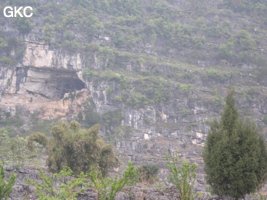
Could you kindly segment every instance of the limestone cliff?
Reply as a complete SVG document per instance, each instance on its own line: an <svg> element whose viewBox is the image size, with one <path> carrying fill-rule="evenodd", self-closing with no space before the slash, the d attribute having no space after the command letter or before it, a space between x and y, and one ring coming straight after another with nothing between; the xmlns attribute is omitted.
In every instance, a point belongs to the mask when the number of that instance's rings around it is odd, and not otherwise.
<svg viewBox="0 0 267 200"><path fill-rule="evenodd" d="M31 112L38 111L40 112L40 117L44 119L52 119L60 116L65 118L69 114L76 116L78 111L82 104L89 96L88 91L84 89L86 84L81 80L82 66L80 54L72 55L65 54L59 51L49 49L49 46L44 44L25 41L25 52L22 63L17 64L16 66L8 67L1 67L2 80L0 78L1 94L0 106L11 111L15 109L16 106L21 105L27 107ZM66 99L70 93L77 92L77 97L74 102L70 99Z"/></svg>
<svg viewBox="0 0 267 200"><path fill-rule="evenodd" d="M114 144L121 153L121 161L133 160L136 164L157 163L161 169L162 179L166 179L164 154L179 150L181 157L196 162L199 166L197 185L204 191L203 162L201 158L202 146L209 129L209 124L212 119L217 118L224 105L224 98L229 84L235 85L237 104L242 117L251 116L262 129L262 133L266 135L267 113L266 62L266 24L264 20L265 12L258 12L261 6L252 7L250 13L244 15L241 8L233 8L224 1L170 1L131 1L133 5L127 1L117 4L113 1L106 5L104 1L76 1L64 0L50 1L29 2L37 9L35 17L18 23L17 19L0 19L0 113L1 121L16 113L18 106L26 109L30 114L37 113L40 119L52 119L59 118L67 120L77 118L86 125L93 121L90 117L96 112L100 115L101 134Z"/></svg>

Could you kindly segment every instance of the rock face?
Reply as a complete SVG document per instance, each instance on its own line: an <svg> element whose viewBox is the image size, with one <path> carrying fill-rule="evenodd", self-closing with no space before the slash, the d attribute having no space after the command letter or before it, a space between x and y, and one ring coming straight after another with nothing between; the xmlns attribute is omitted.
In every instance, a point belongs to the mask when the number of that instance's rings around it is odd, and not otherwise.
<svg viewBox="0 0 267 200"><path fill-rule="evenodd" d="M174 187L166 187L159 190L157 189L145 189L138 187L124 187L122 191L117 194L115 200L159 200L176 200L180 199L179 196L179 191Z"/></svg>
<svg viewBox="0 0 267 200"><path fill-rule="evenodd" d="M30 42L25 42L26 48L22 63L19 63L15 66L7 68L5 67L1 67L2 78L0 80L1 95L0 106L4 109L10 111L14 110L17 105L24 106L32 112L38 111L40 113L39 117L46 119L52 119L59 116L64 117L69 115L67 114L77 115L77 107L81 107L81 105L89 96L89 92L83 88L85 88L85 83L79 78L81 75L81 59L79 54L71 56L55 50L50 50L48 45ZM75 95L75 102L68 97L74 93L77 95L77 99Z"/></svg>
<svg viewBox="0 0 267 200"><path fill-rule="evenodd" d="M82 69L82 62L80 56L80 54L70 55L65 53L61 51L51 50L48 45L32 42L26 42L26 49L25 54L23 60L23 66L28 66L28 67L32 66L38 68L49 68L60 69L73 70L77 71Z"/></svg>
<svg viewBox="0 0 267 200"><path fill-rule="evenodd" d="M188 48L180 52L174 51L162 44L161 37L153 41L142 41L127 53L124 48L124 44L117 48L122 42L117 38L101 33L94 35L87 41L91 46L90 51L79 52L71 52L61 47L50 45L43 40L44 33L41 19L36 19L34 29L28 34L21 34L6 20L2 20L1 29L5 37L11 36L17 38L23 42L23 53L16 63L8 64L0 61L0 117L4 119L7 112L15 115L17 106L21 106L32 113L38 113L38 117L42 119L54 119L59 117L65 120L76 118L79 112L84 119L88 112L85 105L89 100L94 110L103 115L113 111L120 110L122 114L122 118L116 126L104 124L101 129L101 134L107 136L119 151L122 162L126 163L130 160L139 165L150 163L156 163L161 169L160 181L166 181L166 169L164 153L173 154L177 149L181 158L187 159L198 164L198 180L196 184L197 189L204 191L205 187L203 168L203 161L201 157L203 143L209 130L209 123L212 119L219 118L219 114L223 107L223 98L227 92L226 87L230 84L237 86L237 105L242 111L242 116L251 116L263 129L263 133L267 134L267 129L263 120L267 113L267 97L266 80L262 80L262 86L256 81L255 65L244 65L234 68L230 68L225 60L222 61L223 66L210 67L214 61L209 58L209 54L200 53L205 51ZM182 62L178 59L171 59L178 54L181 58L186 54L191 59L190 52L195 50L197 61L195 65ZM213 13L197 20L200 21L212 21L221 16ZM14 48L9 51L0 52L0 56L15 57ZM214 36L211 41L203 46L215 45L217 49L219 39ZM175 6L181 8L186 5L187 1L182 0L175 2ZM81 34L73 30L73 35L82 40ZM207 1L212 6L223 1ZM234 23L237 27L241 26L238 20ZM110 20L101 14L103 21ZM142 197L149 193L142 190ZM65 0L57 1L58 5L65 2ZM181 22L181 25L188 20L184 18ZM39 1L45 4L47 0ZM239 21L247 21L240 18ZM52 36L51 41L56 40ZM111 50L112 56L108 55ZM125 37L124 32L121 37ZM102 52L97 50L102 48Z"/></svg>
<svg viewBox="0 0 267 200"><path fill-rule="evenodd" d="M212 79L208 80L197 77L195 89L183 88L184 84L172 85L171 89L172 101L161 102L141 107L131 106L116 100L124 92L121 87L123 82L119 82L123 75L119 73L113 73L111 78L107 75L100 75L109 61L94 53L90 56L94 59L85 59L78 53L68 53L60 49L56 49L37 41L30 41L25 39L25 51L22 61L13 66L0 66L0 91L1 95L0 104L2 115L6 112L14 114L17 106L22 106L32 113L38 112L41 119L53 119L59 117L63 119L71 119L77 116L80 111L85 116L85 102L90 98L95 110L102 115L117 110L121 110L123 119L119 123L119 127L103 126L100 134L110 136L115 134L113 141L117 149L121 152L120 157L125 163L129 160L138 165L150 163L156 163L161 169L161 176L160 181L166 181L166 168L164 154L179 151L181 157L197 163L199 167L199 174L196 186L201 191L205 191L205 184L203 172L203 161L201 157L202 146L209 129L208 119L218 118L218 113L223 107L223 97L226 93L225 87L230 83L234 83L235 79L229 78L228 82L218 83L214 92L208 86L215 81ZM266 88L262 88L262 93L256 93L255 96L244 97L238 93L238 107L250 109L252 116L262 125L263 116L267 114L267 103ZM167 77L169 73L174 73L172 65L143 64L140 73L154 69L160 71L162 75ZM129 60L122 65L121 69L134 74L134 66ZM130 94L134 88L138 88L138 82L134 82L134 78L130 75L124 79L133 85L131 89L125 91ZM88 69L95 72L94 77L90 78L82 75ZM243 74L235 76L236 80L244 80L251 77ZM118 129L122 127L131 129ZM190 74L190 70L184 70Z"/></svg>

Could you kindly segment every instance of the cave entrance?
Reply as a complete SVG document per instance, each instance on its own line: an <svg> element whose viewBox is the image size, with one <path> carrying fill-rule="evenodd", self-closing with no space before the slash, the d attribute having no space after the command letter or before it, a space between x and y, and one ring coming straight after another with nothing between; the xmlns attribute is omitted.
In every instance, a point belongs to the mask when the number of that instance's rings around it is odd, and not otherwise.
<svg viewBox="0 0 267 200"><path fill-rule="evenodd" d="M85 84L77 77L78 78L74 77L70 78L69 77L67 78L59 78L57 88L57 89L59 92L60 90L58 98L63 98L66 93L69 93L77 91L82 89L85 88Z"/></svg>
<svg viewBox="0 0 267 200"><path fill-rule="evenodd" d="M85 86L84 81L80 80L75 71L55 71L52 76L51 76L47 85L49 89L53 92L53 98L62 99L66 93L69 93L77 91L82 89L86 87Z"/></svg>
<svg viewBox="0 0 267 200"><path fill-rule="evenodd" d="M76 71L64 70L47 69L43 68L44 69L36 68L31 68L28 70L26 82L23 84L25 89L29 94L40 95L47 98L52 99L62 99L66 93L69 93L81 90L81 89L85 88L85 85L83 81L78 77Z"/></svg>

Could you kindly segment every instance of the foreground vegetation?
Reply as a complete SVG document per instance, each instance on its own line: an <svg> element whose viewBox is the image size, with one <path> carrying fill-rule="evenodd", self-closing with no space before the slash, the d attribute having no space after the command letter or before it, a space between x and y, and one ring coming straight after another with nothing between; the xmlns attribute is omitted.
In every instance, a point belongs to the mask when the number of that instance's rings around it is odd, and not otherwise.
<svg viewBox="0 0 267 200"><path fill-rule="evenodd" d="M7 142L5 147L4 143L1 146L1 155L2 162L13 165L17 170L24 165L25 161L31 158L30 150L35 155L37 144L45 147L47 156L47 166L52 174L48 174L39 168L40 179L39 181L28 179L26 183L32 185L36 188L36 195L40 200L44 200L49 198L56 200L75 199L88 188L93 188L97 190L99 200L113 200L118 192L126 185L133 185L141 181L156 182L158 171L158 166L149 164L138 168L134 167L133 163L129 162L123 173L112 178L108 178L108 170L112 167L119 165L118 159L115 155L111 145L105 145L104 141L98 136L99 126L96 125L87 130L81 129L79 123L75 121L68 123L62 122L52 127L51 132L51 137L49 138L43 134L38 132L29 136L26 140L17 136L11 138L4 129L1 132L2 141ZM167 164L170 170L170 181L180 190L182 200L191 200L193 196L193 184L196 177L195 173L196 165L183 161L181 168L177 166L178 160L177 154L175 157L170 156L166 156ZM15 183L15 177L14 172L7 183L4 179L4 170L2 166L1 171L0 189L3 198L7 198L12 191L12 187ZM13 141L14 145L9 146L8 141ZM2 155L13 153L10 157ZM25 151L14 151L18 148ZM14 143L17 141L23 141L20 143Z"/></svg>
<svg viewBox="0 0 267 200"><path fill-rule="evenodd" d="M254 123L253 123L247 119L243 122L239 117L238 112L235 106L234 91L231 87L229 93L226 99L226 105L221 115L221 119L220 123L216 120L211 124L211 128L208 135L203 153L207 183L211 186L212 192L220 196L229 196L237 199L242 198L246 195L257 191L262 187L265 182L267 173L267 153L266 144L262 135L259 134Z"/></svg>
<svg viewBox="0 0 267 200"><path fill-rule="evenodd" d="M0 165L0 199L7 199L11 193L12 192L12 188L15 183L15 177L14 173L12 173L8 181L5 180L5 170L4 170L2 165Z"/></svg>
<svg viewBox="0 0 267 200"><path fill-rule="evenodd" d="M75 121L71 121L69 124L62 122L59 124L52 127L51 131L52 137L48 138L44 135L40 133L31 134L28 140L28 146L32 151L34 146L33 142L37 142L45 147L47 155L48 155L47 164L51 172L57 172L61 171L65 166L69 167L75 174L79 174L82 172L87 173L92 166L96 166L102 172L103 176L107 175L109 168L118 166L118 158L115 156L112 145L106 145L104 141L98 136L99 129L99 125L96 125L87 130L80 128L80 124Z"/></svg>
<svg viewBox="0 0 267 200"><path fill-rule="evenodd" d="M118 192L121 191L124 186L133 186L140 181L151 181L149 174L153 176L156 175L154 166L149 165L138 168L134 167L133 163L129 162L123 173L112 178L107 177L106 174L93 166L86 173L82 172L79 174L73 172L70 168L65 166L59 173L50 173L44 172L40 167L39 172L40 180L33 180L28 178L25 183L26 183L35 187L35 194L39 200L45 200L49 199L58 200L71 200L76 199L80 195L88 188L93 188L97 191L97 200L113 200ZM175 157L168 156L166 157L168 166L171 171L169 176L171 181L180 191L182 200L192 200L193 194L193 185L190 185L196 180L195 171L196 165L184 161L181 168L177 166L178 158L176 154ZM12 187L15 183L16 179L13 172L8 182L5 181L5 175L3 167L1 165L0 190L0 197L7 199L12 192ZM182 188L179 181L182 180Z"/></svg>
<svg viewBox="0 0 267 200"><path fill-rule="evenodd" d="M111 145L106 145L104 141L98 136L99 126L95 125L87 130L80 128L80 124L76 121L72 121L69 123L62 122L52 127L50 138L38 132L27 137L27 141L19 137L10 138L5 130L1 130L1 135L2 139L12 146L5 146L2 142L1 155L2 161L16 163L18 168L26 158L20 155L25 154L26 147L35 152L36 142L46 148L47 162L50 171L55 174L48 175L40 169L40 176L41 182L36 182L28 179L27 183L36 187L38 199L46 199L50 197L54 199L74 199L88 188L95 188L98 194L99 200L110 200L114 199L117 193L126 185L134 185L139 181L143 181L156 182L156 176L158 172L158 168L153 165L144 165L138 168L134 167L133 163L129 163L123 173L112 178L108 178L108 172L111 167L118 166L119 160L115 155ZM226 98L226 106L222 113L220 122L215 120L211 125L211 129L208 135L203 152L203 156L205 164L206 179L211 188L211 192L220 196L229 196L237 199L242 198L247 194L251 194L260 190L266 180L267 168L267 152L266 145L263 138L258 132L254 124L248 120L244 122L239 119L238 111L235 107L234 90L229 87L229 92ZM178 161L178 152L171 156L166 154L166 164L169 169L169 181L179 190L181 200L192 200L199 197L201 193L194 193L193 188L196 178L196 171L197 165L184 160L181 162L181 166L177 165ZM4 171L1 167L2 180L0 185L3 197L7 197L11 192L12 185L15 183L14 173L8 182L4 181ZM11 157L4 156L4 152L8 154L13 153ZM20 152L17 149L25 150Z"/></svg>
<svg viewBox="0 0 267 200"><path fill-rule="evenodd" d="M134 185L139 181L156 181L155 177L158 171L157 167L150 165L146 165L136 168L130 162L121 176L116 176L112 178L107 177L109 169L119 163L110 145L105 145L104 141L98 136L99 126L96 125L87 130L81 129L79 123L75 121L68 123L61 123L52 127L51 131L52 137L48 138L44 135L40 133L32 134L28 139L27 143L22 139L15 139L11 140L5 130L0 131L3 141L23 141L25 143L18 143L21 150L26 148L26 144L31 151L34 151L35 141L46 148L46 152L48 156L47 163L50 171L56 173L49 175L40 170L40 176L41 182L37 182L27 179L27 183L36 187L38 199L46 199L50 197L54 199L74 199L88 187L95 188L98 194L99 200L110 200L114 199L117 193L126 185ZM266 145L262 136L258 134L257 130L254 124L247 120L243 122L239 119L238 112L235 107L234 90L230 87L226 102L226 106L222 113L220 122L214 121L211 125L211 129L205 144L203 155L207 182L211 188L211 192L220 196L229 196L236 199L243 198L245 194L250 194L259 191L266 179L267 167L267 152ZM178 161L178 154L177 152L172 156L166 155L166 164L169 169L169 181L179 190L181 200L192 200L197 198L201 194L193 192L193 188L196 177L195 171L198 165L183 160L180 167L177 165ZM7 197L12 191L12 186L15 182L14 173L6 184L4 180L4 171L1 167L1 186L2 196ZM23 164L21 156L15 157L16 154L20 155L24 152L14 151L15 146L11 146L10 150L2 144L1 152L13 152L14 155L10 157L1 157L3 161L7 161L11 160L14 165L17 158L18 165Z"/></svg>
<svg viewBox="0 0 267 200"><path fill-rule="evenodd" d="M239 72L252 73L252 84L247 85L241 95L250 102L261 93L257 83L266 84L267 68L264 48L266 32L266 16L267 6L266 1L222 0L217 7L212 7L208 1L189 0L183 7L179 6L172 0L155 0L151 1L131 0L119 1L67 0L63 4L53 1L43 4L34 0L10 0L0 5L30 5L36 8L35 17L44 19L40 27L34 26L34 19L13 19L10 25L19 32L21 36L26 35L36 28L40 30L39 39L54 48L62 48L70 54L81 53L85 59L86 66L90 66L95 56L104 63L100 70L85 68L82 75L87 82L107 81L109 86L105 92L110 102L118 107L126 106L138 109L149 105L176 104L174 95L186 97L190 100L198 99L197 104L203 106L212 104L218 111L224 105L216 87L209 89L210 99L204 99L194 95L200 79L204 86L217 85L225 85L234 80ZM115 194L124 184L129 183L126 179L108 179L108 170L119 163L112 147L106 144L98 135L99 126L95 126L88 130L81 129L77 122L61 123L51 129L52 138L42 133L35 133L26 139L17 135L15 128L22 128L23 122L18 113L14 116L5 112L5 120L0 119L1 126L5 126L8 130L1 129L0 151L2 160L17 167L24 164L30 154L27 144L34 156L34 149L42 149L34 143L37 142L45 147L48 158L48 168L57 176L75 175L76 178L66 184L62 182L57 191L46 189L36 183L30 182L37 188L40 199L48 195L54 198L69 199L74 198L81 192L80 183L85 187L95 187L102 198L113 198ZM234 107L229 106L230 102L226 102L228 111L223 112L221 122L213 122L203 155L206 165L207 179L215 194L231 196L237 198L258 190L265 179L266 167L266 148L262 137L257 135L255 126L248 121L241 123ZM131 127L119 127L123 116L121 109L108 112L101 116L95 112L91 106L87 110L79 113L77 119L86 129L99 122L112 133L126 135L133 131ZM192 191L195 175L195 165L184 161L180 169L176 164L177 159L168 158L167 163L171 173L170 180L179 190L183 199L192 199L195 195ZM23 57L23 40L13 38L0 31L0 64L4 66L12 66ZM143 166L138 170L141 175L140 180L156 181L157 168L151 166ZM40 172L43 181L48 183L51 189L55 178ZM202 60L211 61L212 67L202 67L190 65ZM144 118L147 127L155 123L151 118ZM132 165L125 171L130 174L136 174ZM47 128L46 124L36 123L36 127ZM191 112L185 109L180 111L186 115ZM263 116L263 123L267 124L267 116ZM248 65L252 70L241 70ZM70 194L68 190L78 190ZM111 191L109 185L115 185ZM126 65L133 69L126 70ZM63 167L69 167L73 172ZM91 186L87 186L91 180ZM127 175L121 177L132 177Z"/></svg>

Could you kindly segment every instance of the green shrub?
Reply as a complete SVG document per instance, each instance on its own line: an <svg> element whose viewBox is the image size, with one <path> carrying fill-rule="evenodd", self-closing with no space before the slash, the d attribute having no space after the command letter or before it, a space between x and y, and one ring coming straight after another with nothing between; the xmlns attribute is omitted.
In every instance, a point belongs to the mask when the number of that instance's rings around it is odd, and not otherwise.
<svg viewBox="0 0 267 200"><path fill-rule="evenodd" d="M147 181L151 183L153 183L157 178L158 173L159 171L159 167L157 165L153 164L145 164L147 165L142 165L142 166L138 168L139 172L139 177L140 181Z"/></svg>
<svg viewBox="0 0 267 200"><path fill-rule="evenodd" d="M193 91L194 87L194 85L190 84L184 84L180 83L179 85L178 83L176 87L182 92L186 94L188 94Z"/></svg>
<svg viewBox="0 0 267 200"><path fill-rule="evenodd" d="M69 124L61 122L61 123L52 127L51 131L52 137L48 139L47 137L42 134L38 133L33 134L29 137L28 142L30 148L30 144L34 141L46 147L46 151L48 155L47 162L50 172L59 172L66 166L70 167L70 168L76 175L82 172L87 173L92 166L97 166L102 172L103 176L107 175L109 168L114 167L118 165L118 158L115 156L112 145L106 145L104 141L98 136L100 126L96 125L86 130L80 128L80 124L75 121L71 121Z"/></svg>
<svg viewBox="0 0 267 200"><path fill-rule="evenodd" d="M14 62L14 60L12 58L8 57L4 57L0 58L0 63L2 63L8 66L13 64Z"/></svg>
<svg viewBox="0 0 267 200"><path fill-rule="evenodd" d="M19 136L11 137L9 133L4 129L0 129L0 159L2 162L11 163L15 166L16 165L23 165L25 161L28 157L29 152L27 146L27 141L23 138Z"/></svg>
<svg viewBox="0 0 267 200"><path fill-rule="evenodd" d="M98 170L92 169L90 174L90 178L93 184L92 186L97 190L98 194L98 199L101 200L114 200L114 199L116 195L124 186L129 185L133 185L136 183L138 176L138 170L134 167L133 163L129 162L127 167L124 171L121 177L119 179L119 176L115 176L115 178L104 178L101 172L96 171Z"/></svg>
<svg viewBox="0 0 267 200"><path fill-rule="evenodd" d="M221 59L227 60L231 60L233 58L234 54L234 47L233 43L229 43L229 42L226 44L222 44L219 46L218 53L218 57Z"/></svg>
<svg viewBox="0 0 267 200"><path fill-rule="evenodd" d="M8 199L9 196L12 192L12 188L15 183L16 179L15 175L13 174L15 173L12 173L8 181L5 180L5 170L4 170L2 165L0 165L0 199Z"/></svg>
<svg viewBox="0 0 267 200"><path fill-rule="evenodd" d="M144 117L144 122L148 125L149 125L153 124L154 120L150 118L146 117L145 119Z"/></svg>
<svg viewBox="0 0 267 200"><path fill-rule="evenodd" d="M267 126L267 115L265 115L263 119L263 121Z"/></svg>
<svg viewBox="0 0 267 200"><path fill-rule="evenodd" d="M95 111L94 111L92 107L89 107L85 112L85 120L82 121L82 123L85 128L89 128L96 124L102 123L101 122L101 118L99 114Z"/></svg>
<svg viewBox="0 0 267 200"><path fill-rule="evenodd" d="M48 175L42 171L44 170L39 169L39 172L41 181L39 182L33 181L30 179L26 180L27 184L34 186L36 189L36 194L38 198L38 199L43 200L51 199L56 200L71 200L76 199L77 196L85 190L84 186L87 186L86 181L86 177L84 173L82 173L77 177L69 177L73 175L73 173L70 169L66 167L57 174L54 174Z"/></svg>
<svg viewBox="0 0 267 200"><path fill-rule="evenodd" d="M121 124L121 120L123 119L122 111L119 109L117 109L113 111L109 111L102 116L102 117L104 124L105 125L109 127L111 126L115 127L120 125Z"/></svg>
<svg viewBox="0 0 267 200"><path fill-rule="evenodd" d="M87 68L83 70L83 77L86 78L90 78L95 75L95 73L89 69Z"/></svg>
<svg viewBox="0 0 267 200"><path fill-rule="evenodd" d="M196 177L195 169L197 168L197 165L193 163L193 164L187 161L183 160L182 163L181 167L177 167L178 157L178 151L177 153L176 151L174 156L169 156L167 153L165 157L166 158L168 169L169 167L170 172L168 177L172 184L174 184L177 189L179 190L180 194L180 199L183 200L193 200L199 195L197 194L193 194L193 188Z"/></svg>
<svg viewBox="0 0 267 200"><path fill-rule="evenodd" d="M9 46L8 45L7 41L5 39L1 37L0 38L0 48L5 47Z"/></svg>
<svg viewBox="0 0 267 200"><path fill-rule="evenodd" d="M203 78L207 80L214 80L220 82L225 82L227 79L227 75L223 74L219 71L214 69L209 69L206 74L203 75Z"/></svg>
<svg viewBox="0 0 267 200"><path fill-rule="evenodd" d="M83 115L81 111L80 110L77 116L79 122L81 122L83 119Z"/></svg>
<svg viewBox="0 0 267 200"><path fill-rule="evenodd" d="M106 89L106 93L107 95L113 92L113 88L110 87Z"/></svg>
<svg viewBox="0 0 267 200"><path fill-rule="evenodd" d="M247 92L247 94L253 96L259 94L259 92L257 88L255 87L250 87Z"/></svg>
<svg viewBox="0 0 267 200"><path fill-rule="evenodd" d="M120 96L116 96L115 95L114 100L118 102L122 102L122 97Z"/></svg>
<svg viewBox="0 0 267 200"><path fill-rule="evenodd" d="M22 34L28 34L32 29L33 25L30 20L29 18L19 18L21 17L17 18L16 17L15 26L19 31Z"/></svg>

